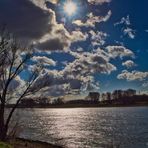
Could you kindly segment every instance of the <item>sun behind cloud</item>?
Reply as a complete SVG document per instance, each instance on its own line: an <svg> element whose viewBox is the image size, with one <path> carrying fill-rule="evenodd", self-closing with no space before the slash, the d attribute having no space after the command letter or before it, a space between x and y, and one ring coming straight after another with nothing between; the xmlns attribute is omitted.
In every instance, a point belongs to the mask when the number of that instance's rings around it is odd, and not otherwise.
<svg viewBox="0 0 148 148"><path fill-rule="evenodd" d="M75 12L76 14L77 7L76 3L75 3L71 1L67 1L66 3L65 1L64 7L64 11L70 16L74 14Z"/></svg>

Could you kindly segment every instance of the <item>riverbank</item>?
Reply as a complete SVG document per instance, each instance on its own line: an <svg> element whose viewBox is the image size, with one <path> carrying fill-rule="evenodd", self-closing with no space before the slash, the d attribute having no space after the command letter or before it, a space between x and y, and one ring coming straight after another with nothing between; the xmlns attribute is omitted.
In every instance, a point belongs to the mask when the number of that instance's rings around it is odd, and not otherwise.
<svg viewBox="0 0 148 148"><path fill-rule="evenodd" d="M55 108L95 108L110 107L141 107L148 106L148 102L140 102L142 103L130 104L67 104L51 105L46 105L38 106L40 105L30 106L19 106L16 108L52 108L50 109ZM10 105L8 106L7 107L7 108L11 108L14 106Z"/></svg>
<svg viewBox="0 0 148 148"><path fill-rule="evenodd" d="M62 146L55 145L45 142L30 140L21 138L17 138L13 140L8 141L10 142L9 143L12 147L13 148L62 148Z"/></svg>
<svg viewBox="0 0 148 148"><path fill-rule="evenodd" d="M27 100L27 102L25 103L21 103L16 107L19 108L81 108L98 107L133 107L144 106L148 106L148 95L143 95L141 96L135 96L127 97L123 97L119 99L109 100L99 101L83 100L84 99L78 100L77 99L75 100L65 101L54 104L47 103L43 104L39 104L31 101L32 100ZM14 106L16 104L8 104L6 107L10 108Z"/></svg>

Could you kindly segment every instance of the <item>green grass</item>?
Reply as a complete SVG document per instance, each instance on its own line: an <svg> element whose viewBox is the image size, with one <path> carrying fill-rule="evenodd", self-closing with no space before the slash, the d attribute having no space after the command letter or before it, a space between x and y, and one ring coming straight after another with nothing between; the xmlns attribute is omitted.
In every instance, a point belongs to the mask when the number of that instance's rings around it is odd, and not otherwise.
<svg viewBox="0 0 148 148"><path fill-rule="evenodd" d="M0 148L12 148L12 146L6 143L2 142L0 142Z"/></svg>

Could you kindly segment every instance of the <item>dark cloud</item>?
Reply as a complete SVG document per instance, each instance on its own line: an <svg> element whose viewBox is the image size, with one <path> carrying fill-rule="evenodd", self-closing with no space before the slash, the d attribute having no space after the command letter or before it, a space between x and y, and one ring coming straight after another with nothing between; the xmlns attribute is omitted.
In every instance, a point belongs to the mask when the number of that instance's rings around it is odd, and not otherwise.
<svg viewBox="0 0 148 148"><path fill-rule="evenodd" d="M7 0L1 0L0 3L0 24L6 24L9 31L13 33L22 41L26 43L26 41L30 41L29 42L34 44L36 46L35 47L46 50L65 50L69 48L71 44L71 43L79 41L84 41L87 37L88 36L79 31L73 31L72 33L68 32L64 25L63 24L59 24L56 20L56 16L55 12L51 9L49 8L47 9L43 1L19 0L15 0L11 1Z"/></svg>
<svg viewBox="0 0 148 148"><path fill-rule="evenodd" d="M27 0L12 0L14 1L8 0L1 0L0 3L0 24L6 24L10 32L12 32L17 36L20 38L28 40L33 40L38 39L42 36L49 30L49 26L48 24L50 17L48 11L42 9L36 6L31 2Z"/></svg>
<svg viewBox="0 0 148 148"><path fill-rule="evenodd" d="M51 50L64 50L62 49L66 46L67 48L68 44L64 43L61 42L59 38L54 38L56 39L52 39L45 41L47 42L39 43L38 43L36 47L40 49Z"/></svg>

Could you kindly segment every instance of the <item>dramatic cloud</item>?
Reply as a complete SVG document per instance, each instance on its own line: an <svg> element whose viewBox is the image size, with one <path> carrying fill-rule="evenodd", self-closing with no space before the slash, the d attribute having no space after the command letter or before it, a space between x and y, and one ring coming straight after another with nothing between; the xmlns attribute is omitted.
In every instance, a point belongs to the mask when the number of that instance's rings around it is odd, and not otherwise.
<svg viewBox="0 0 148 148"><path fill-rule="evenodd" d="M42 36L49 30L49 26L50 14L48 11L40 9L40 8L36 6L31 2L27 0L17 0L9 1L1 0L0 3L0 24L6 24L10 32L12 32L21 39L29 41L29 40L33 41L32 40L38 39Z"/></svg>
<svg viewBox="0 0 148 148"><path fill-rule="evenodd" d="M71 77L66 76L63 71L51 70L53 71L49 70L43 70L40 76L36 81L33 87L33 89L40 87L41 89L41 91L49 91L45 93L47 93L51 96L64 95L71 93L73 93L73 91L79 91L81 89L82 83L81 81Z"/></svg>
<svg viewBox="0 0 148 148"><path fill-rule="evenodd" d="M81 20L77 20L73 21L73 24L78 25L76 26L85 27L83 26L88 27L95 27L95 25L96 23L105 22L110 18L112 13L110 12L112 11L108 11L107 15L105 16L94 16L93 13L89 13L87 17L89 18L85 21L87 22L82 22Z"/></svg>
<svg viewBox="0 0 148 148"><path fill-rule="evenodd" d="M126 68L131 68L137 65L131 60L128 60L124 62L123 61L122 65L128 67Z"/></svg>
<svg viewBox="0 0 148 148"><path fill-rule="evenodd" d="M46 96L56 96L80 93L84 91L91 91L98 90L100 86L99 82L104 81L99 79L101 74L110 74L117 69L115 65L119 66L119 69L123 68L132 68L137 65L131 60L127 60L127 57L131 59L135 56L132 50L127 48L129 38L134 40L132 42L136 40L136 29L138 33L138 28L133 28L132 22L129 16L123 17L119 14L113 14L114 16L112 21L107 21L111 18L112 12L112 4L109 10L103 6L107 6L112 0L76 0L77 11L74 15L68 16L64 10L63 6L66 1L60 0L0 0L0 24L6 23L10 32L11 32L20 39L22 45L26 45L26 43L33 44L33 51L34 55L30 61L25 66L27 72L35 70L37 62L43 64L44 68L32 88L40 87L41 89L37 94L43 94ZM147 72L133 71L131 72L126 70L119 74L117 79L124 79L130 81L138 80L141 81L146 85L143 80L147 79ZM25 81L20 79L26 79L26 75L25 77L21 75L23 77L18 77L11 85L10 89L19 88ZM113 25L120 28L116 33L113 32L115 28L111 28L111 22L116 19L116 15L121 20ZM116 35L121 37L117 45L111 44L111 42L117 40ZM122 65L116 63L121 59ZM138 60L132 59L136 62L140 62ZM128 37L125 41L123 37ZM145 71L145 66L141 67ZM145 27L145 33L148 32ZM104 31L107 29L107 33ZM140 67L136 67L137 70ZM98 26L100 22L100 26Z"/></svg>
<svg viewBox="0 0 148 148"><path fill-rule="evenodd" d="M99 89L99 83L95 81L93 74L110 74L111 72L116 70L116 67L109 62L110 59L108 53L100 49L97 49L94 53L84 52L81 53L69 51L69 55L70 54L75 57L75 60L72 62L67 64L64 69L60 71L54 70L43 70L40 77L36 80L34 87L39 87L39 86L43 89L49 87L48 91L50 89L52 89L50 87L54 86L54 88L58 88L63 85L69 86L67 88L66 86L65 92L63 92L63 88L61 92L67 94L75 92L97 90Z"/></svg>
<svg viewBox="0 0 148 148"><path fill-rule="evenodd" d="M47 70L42 73L42 74L36 81L33 87L33 89L40 87L41 88L40 93L41 91L43 95L48 94L48 96L58 96L70 94L74 94L77 93L77 94L81 91L88 91L96 89L98 89L98 83L95 83L95 82L92 76L81 76L74 78L73 74L72 73L70 74L65 71L53 71Z"/></svg>
<svg viewBox="0 0 148 148"><path fill-rule="evenodd" d="M112 1L110 0L88 0L89 3L97 5L99 4L100 5L106 3L110 3Z"/></svg>
<svg viewBox="0 0 148 148"><path fill-rule="evenodd" d="M134 53L130 50L126 48L123 46L107 46L106 48L111 57L114 58L118 57L122 58L126 56L133 57L134 57Z"/></svg>
<svg viewBox="0 0 148 148"><path fill-rule="evenodd" d="M116 77L119 79L126 79L128 81L132 81L137 80L142 81L146 79L148 79L148 72L135 71L129 72L127 70L123 70L125 71L121 71L123 72Z"/></svg>
<svg viewBox="0 0 148 148"><path fill-rule="evenodd" d="M47 2L48 4L48 2L52 4L56 4L60 1L58 0L28 0L30 1L36 5L37 6L43 9L47 9L46 4Z"/></svg>
<svg viewBox="0 0 148 148"><path fill-rule="evenodd" d="M71 89L70 91L70 87L69 84L63 84L59 85L53 85L50 87L45 87L41 89L38 93L39 94L35 94L38 96L43 97L49 97L50 96L55 97L60 96L64 96L70 93Z"/></svg>
<svg viewBox="0 0 148 148"><path fill-rule="evenodd" d="M55 12L53 10L49 9L44 9L42 8L43 4L43 1L36 1L32 0L32 1L27 0L23 0L19 1L20 0L14 0L13 2L9 1L7 2L4 0L0 1L0 24L6 23L10 32L14 33L18 38L24 42L21 43L26 44L26 42L33 43L35 47L45 50L67 50L73 42L82 41L83 41L87 38L87 34L84 34L80 31L76 31L68 32L64 25L62 24L57 23L56 18Z"/></svg>
<svg viewBox="0 0 148 148"><path fill-rule="evenodd" d="M46 33L41 39L33 43L38 47L36 48L40 48L46 50L67 50L70 46L72 43L80 41L85 41L87 39L88 35L83 33L80 31L73 31L70 33L67 31L63 24L58 24L56 21L56 19L55 12L50 9L49 11L50 11L52 17L51 18L50 23L50 27L53 28L49 31L51 32Z"/></svg>
<svg viewBox="0 0 148 148"><path fill-rule="evenodd" d="M89 74L93 74L98 73L98 74L102 73L106 73L108 74L117 69L116 68L116 67L110 63L109 62L109 57L105 51L98 49L95 53L91 53L85 52L81 54L73 52L70 53L77 58L76 59L76 60L65 67L64 71L66 71L68 73L73 73L74 77L76 77L80 75L81 73L84 76Z"/></svg>
<svg viewBox="0 0 148 148"><path fill-rule="evenodd" d="M43 0L28 0L38 7L40 7L42 9L46 9L45 1Z"/></svg>

